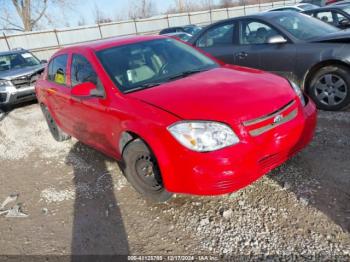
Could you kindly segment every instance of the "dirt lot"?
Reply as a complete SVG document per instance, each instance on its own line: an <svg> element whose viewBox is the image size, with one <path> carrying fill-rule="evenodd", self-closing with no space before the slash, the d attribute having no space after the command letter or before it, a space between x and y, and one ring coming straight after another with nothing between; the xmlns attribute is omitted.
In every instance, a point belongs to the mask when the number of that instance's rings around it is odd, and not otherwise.
<svg viewBox="0 0 350 262"><path fill-rule="evenodd" d="M178 195L166 204L155 204L144 201L126 182L115 161L74 140L58 144L52 139L37 104L32 104L11 111L0 123L0 204L9 194L20 193L17 202L23 202L23 211L30 216L23 218L8 218L0 215L0 254L94 254L185 255L204 254L285 255L292 254L305 256L309 255L338 256L343 259L349 259L350 249L350 112L320 112L316 137L309 147L279 168L247 188L232 194L216 197L201 197Z"/></svg>

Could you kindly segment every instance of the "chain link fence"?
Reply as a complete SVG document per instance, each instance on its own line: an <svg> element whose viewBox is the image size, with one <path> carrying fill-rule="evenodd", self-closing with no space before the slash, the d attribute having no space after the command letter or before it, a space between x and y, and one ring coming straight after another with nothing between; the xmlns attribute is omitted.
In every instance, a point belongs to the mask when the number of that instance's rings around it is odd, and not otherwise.
<svg viewBox="0 0 350 262"><path fill-rule="evenodd" d="M195 24L203 26L224 19L252 14L272 8L296 4L299 0L292 0L278 1L266 3L261 3L257 0L250 0L248 5L244 5L228 8L218 9L214 9L203 11L164 15L157 16L145 19L139 19L116 22L69 28L11 34L6 34L0 35L0 51L5 51L17 48L22 48L30 50L40 59L47 59L60 48L96 40L110 38L110 37L143 34L157 34L161 29L174 26L179 26L191 24Z"/></svg>

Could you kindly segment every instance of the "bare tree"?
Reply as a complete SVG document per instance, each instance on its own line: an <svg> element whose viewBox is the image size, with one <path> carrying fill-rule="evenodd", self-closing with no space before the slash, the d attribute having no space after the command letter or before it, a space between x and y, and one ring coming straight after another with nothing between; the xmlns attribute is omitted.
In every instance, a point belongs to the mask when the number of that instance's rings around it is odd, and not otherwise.
<svg viewBox="0 0 350 262"><path fill-rule="evenodd" d="M130 4L129 11L129 18L134 19L141 18L145 18L150 17L156 13L157 12L156 7L153 2L152 0L135 0Z"/></svg>
<svg viewBox="0 0 350 262"><path fill-rule="evenodd" d="M107 16L102 10L101 12L101 10L97 4L95 2L94 11L93 9L94 13L94 17L95 23L99 24L101 23L105 23L112 22L112 19L108 17Z"/></svg>
<svg viewBox="0 0 350 262"><path fill-rule="evenodd" d="M2 26L1 30L29 31L31 31L38 27L40 21L44 19L51 23L51 17L48 13L49 6L65 6L69 5L71 1L67 0L0 0L1 11L0 16L0 21Z"/></svg>
<svg viewBox="0 0 350 262"><path fill-rule="evenodd" d="M85 16L81 16L77 23L78 26L82 26L86 25L86 21L84 17Z"/></svg>
<svg viewBox="0 0 350 262"><path fill-rule="evenodd" d="M231 0L221 0L220 3L220 7L225 8L231 7L233 5L233 1Z"/></svg>
<svg viewBox="0 0 350 262"><path fill-rule="evenodd" d="M213 8L214 7L213 2L213 0L202 0L201 3L201 9L205 10L209 10Z"/></svg>
<svg viewBox="0 0 350 262"><path fill-rule="evenodd" d="M212 7L212 0L202 0L201 3L196 2L189 0L175 0L174 3L175 3L175 7L173 8L169 8L167 12L167 13L171 13L180 12L178 13L186 12L197 11L206 9L210 9L211 5Z"/></svg>

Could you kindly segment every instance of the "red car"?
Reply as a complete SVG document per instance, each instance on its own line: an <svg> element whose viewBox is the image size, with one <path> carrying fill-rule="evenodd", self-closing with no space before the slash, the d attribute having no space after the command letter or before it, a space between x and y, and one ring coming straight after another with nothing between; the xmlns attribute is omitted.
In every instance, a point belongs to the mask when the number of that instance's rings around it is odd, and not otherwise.
<svg viewBox="0 0 350 262"><path fill-rule="evenodd" d="M257 70L222 64L182 42L163 36L138 36L106 40L62 49L51 58L41 80L36 85L37 96L51 132L56 140L61 141L73 136L79 140L116 159L124 162L124 172L128 180L138 192L156 201L166 201L173 192L206 195L214 195L232 192L248 185L285 161L309 143L313 136L316 123L316 107L300 90L296 85L278 76Z"/></svg>

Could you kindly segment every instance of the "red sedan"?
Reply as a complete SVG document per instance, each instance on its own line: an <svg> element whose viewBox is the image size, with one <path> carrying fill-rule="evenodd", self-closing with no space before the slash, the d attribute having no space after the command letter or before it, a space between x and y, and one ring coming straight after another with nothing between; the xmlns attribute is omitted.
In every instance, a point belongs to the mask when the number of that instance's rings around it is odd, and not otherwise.
<svg viewBox="0 0 350 262"><path fill-rule="evenodd" d="M316 110L313 102L306 97L295 84L277 76L257 70L227 65L216 61L184 43L162 36L138 36L101 41L62 49L51 58L42 78L36 85L37 96L53 137L60 142L72 136L106 154L124 162L124 172L128 180L138 192L156 201L165 201L174 193L213 195L232 192L248 185L282 163L309 143L313 136L316 123Z"/></svg>

